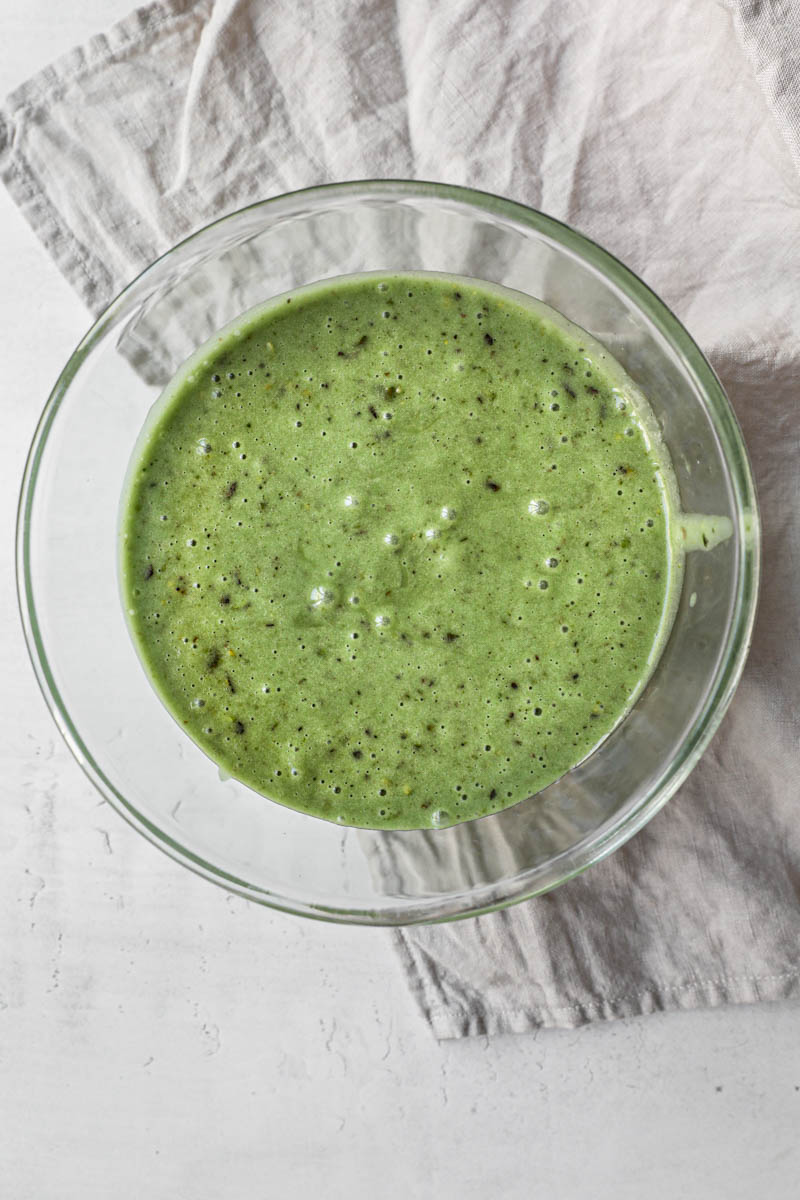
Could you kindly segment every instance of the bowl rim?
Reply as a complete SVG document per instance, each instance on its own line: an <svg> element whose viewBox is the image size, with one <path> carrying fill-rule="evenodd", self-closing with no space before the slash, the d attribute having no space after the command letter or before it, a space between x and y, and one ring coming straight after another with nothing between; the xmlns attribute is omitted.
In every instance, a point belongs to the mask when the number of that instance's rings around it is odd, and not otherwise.
<svg viewBox="0 0 800 1200"><path fill-rule="evenodd" d="M35 429L22 477L16 528L16 570L18 605L29 657L43 698L66 744L91 783L131 826L175 861L230 892L276 910L334 923L384 927L446 922L496 911L547 892L576 877L623 845L664 806L693 769L722 721L740 679L749 648L757 609L760 568L760 521L754 480L742 432L722 384L700 348L672 311L642 279L612 254L568 224L527 205L489 192L454 184L396 179L366 179L315 185L254 202L211 221L172 246L142 270L104 309L72 352L51 391ZM700 711L668 767L648 789L642 800L599 836L593 832L557 857L513 877L497 896L498 883L484 884L468 893L476 902L456 907L453 895L415 900L383 909L350 909L286 899L228 873L182 846L136 809L100 769L71 718L52 673L39 626L31 568L31 514L39 468L54 421L75 375L109 324L164 261L248 212L267 211L275 215L300 199L345 197L363 192L400 201L423 196L456 202L534 229L580 257L614 283L647 317L676 353L705 400L727 462L740 528L736 583L725 644ZM550 878L536 879L547 868ZM745 513L750 524L743 528Z"/></svg>

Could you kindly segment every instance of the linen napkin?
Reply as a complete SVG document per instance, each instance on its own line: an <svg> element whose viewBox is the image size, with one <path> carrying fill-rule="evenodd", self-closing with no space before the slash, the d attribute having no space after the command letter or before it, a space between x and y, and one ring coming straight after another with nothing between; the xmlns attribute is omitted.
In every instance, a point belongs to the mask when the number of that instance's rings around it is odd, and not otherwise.
<svg viewBox="0 0 800 1200"><path fill-rule="evenodd" d="M750 661L728 717L696 771L662 813L623 850L557 891L497 915L392 934L417 1001L438 1037L530 1030L663 1010L800 995L800 626L796 596L800 591L800 445L794 382L800 365L800 310L796 255L800 231L800 12L781 0L681 0L654 8L633 0L563 0L557 5L514 0L290 0L161 0L79 47L12 93L0 113L0 174L28 221L94 314L146 264L197 226L256 199L312 183L378 176L443 179L506 194L568 221L600 241L645 277L688 325L719 371L743 426L761 493L766 579Z"/></svg>

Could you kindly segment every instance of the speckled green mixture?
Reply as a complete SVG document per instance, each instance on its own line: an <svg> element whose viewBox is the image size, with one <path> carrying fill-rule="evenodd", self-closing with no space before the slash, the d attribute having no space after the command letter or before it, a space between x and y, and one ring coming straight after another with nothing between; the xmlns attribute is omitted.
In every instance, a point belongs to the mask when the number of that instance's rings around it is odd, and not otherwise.
<svg viewBox="0 0 800 1200"><path fill-rule="evenodd" d="M186 731L225 771L278 802L347 825L404 828L447 824L483 815L527 798L587 755L623 715L650 672L669 622L678 573L671 552L665 464L647 434L644 407L606 352L549 310L490 286L433 275L363 276L298 292L247 315L200 350L168 387L142 435L130 473L122 519L122 584L133 639L159 695Z"/></svg>

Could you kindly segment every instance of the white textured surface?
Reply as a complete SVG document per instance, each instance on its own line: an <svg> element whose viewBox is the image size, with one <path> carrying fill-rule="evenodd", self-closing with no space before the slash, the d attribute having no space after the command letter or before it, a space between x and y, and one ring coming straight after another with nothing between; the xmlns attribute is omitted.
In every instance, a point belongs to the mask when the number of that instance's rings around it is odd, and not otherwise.
<svg viewBox="0 0 800 1200"><path fill-rule="evenodd" d="M26 660L12 598L11 527L22 461L36 418L58 370L87 324L87 315L3 192L0 196L0 326L3 330L2 610L0 653L3 687L0 762L4 804L0 830L0 1195L19 1200L59 1198L209 1200L222 1196L361 1197L555 1198L743 1200L762 1190L774 1200L795 1198L800 1170L800 1013L794 1006L762 1007L648 1018L566 1033L437 1044L416 1013L385 934L304 923L248 906L188 874L142 841L96 796L56 735ZM126 13L131 0L4 0L0 10L0 92L5 92L62 51Z"/></svg>

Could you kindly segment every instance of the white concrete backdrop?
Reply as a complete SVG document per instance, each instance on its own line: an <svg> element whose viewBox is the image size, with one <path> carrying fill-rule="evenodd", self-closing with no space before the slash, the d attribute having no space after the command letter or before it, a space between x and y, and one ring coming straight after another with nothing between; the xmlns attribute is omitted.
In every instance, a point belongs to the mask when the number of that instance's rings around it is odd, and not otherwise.
<svg viewBox="0 0 800 1200"><path fill-rule="evenodd" d="M0 1196L9 1200L168 1200L290 1196L294 1200L348 1197L538 1200L633 1200L793 1198L800 1194L800 1010L786 1005L656 1017L571 1032L436 1044L411 1002L385 933L307 923L249 906L189 874L140 839L95 794L62 744L39 696L23 645L13 593L13 518L24 455L42 404L63 362L88 325L88 316L6 196L0 190L0 391L2 395L0 692ZM0 0L0 94L129 10L129 0Z"/></svg>

